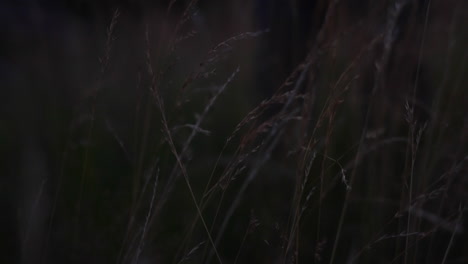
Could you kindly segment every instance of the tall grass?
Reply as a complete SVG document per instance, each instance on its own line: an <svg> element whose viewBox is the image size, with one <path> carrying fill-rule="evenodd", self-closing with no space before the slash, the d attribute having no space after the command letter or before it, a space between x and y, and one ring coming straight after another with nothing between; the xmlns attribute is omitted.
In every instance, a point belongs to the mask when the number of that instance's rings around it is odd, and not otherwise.
<svg viewBox="0 0 468 264"><path fill-rule="evenodd" d="M284 2L255 7L256 1L241 4L235 1L227 1L230 12L217 4L204 1L169 2L164 8L151 6L135 15L125 5L100 18L108 24L65 17L67 33L28 35L29 40L45 44L30 43L32 57L20 56L15 47L9 47L21 75L10 75L7 94L13 108L2 122L4 138L14 137L21 147L15 150L4 140L0 141L3 157L27 157L8 167L4 186L11 185L15 191L6 191L9 209L5 209L5 229L12 227L15 231L7 237L16 249L2 254L8 262L73 263L463 263L468 262L466 237L467 166L466 49L467 39L462 23L468 7L463 1L371 1L356 7L351 1ZM283 25L273 20L278 11L286 21ZM55 49L53 42L58 39L65 46ZM29 83L19 82L23 78L31 78ZM45 173L34 172L42 166Z"/></svg>

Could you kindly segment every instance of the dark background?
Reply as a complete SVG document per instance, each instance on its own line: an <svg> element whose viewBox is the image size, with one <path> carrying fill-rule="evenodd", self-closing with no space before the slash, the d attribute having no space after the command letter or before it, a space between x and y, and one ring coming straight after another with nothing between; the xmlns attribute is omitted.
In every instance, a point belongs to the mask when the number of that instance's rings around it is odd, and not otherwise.
<svg viewBox="0 0 468 264"><path fill-rule="evenodd" d="M351 1L260 0L224 1L0 1L0 189L1 263L216 263L328 263L464 263L468 261L466 206L468 196L467 163L467 33L464 27L468 13L467 2L451 0ZM214 252L182 173L186 171L192 189L220 258ZM224 83L226 89L210 103ZM193 128L201 116L200 127ZM178 163L174 149L184 168Z"/></svg>

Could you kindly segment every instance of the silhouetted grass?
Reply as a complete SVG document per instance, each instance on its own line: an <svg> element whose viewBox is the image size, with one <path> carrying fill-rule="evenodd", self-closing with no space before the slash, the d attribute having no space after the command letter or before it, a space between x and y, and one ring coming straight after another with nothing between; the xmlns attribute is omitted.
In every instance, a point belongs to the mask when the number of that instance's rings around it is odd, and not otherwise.
<svg viewBox="0 0 468 264"><path fill-rule="evenodd" d="M6 36L20 45L4 44L10 55L5 57L5 94L0 133L5 180L1 181L5 207L1 225L6 240L2 257L8 263L399 263L465 263L468 259L466 227L467 177L466 36L462 22L468 10L464 1L365 1L358 5L352 1L280 1L272 3L226 1L224 9L218 2L176 1L158 5L122 5L113 11L84 2L96 15L86 16L65 8L59 17L44 6L29 11L44 18L32 32L20 33L12 21ZM63 23L57 27L49 22L55 19Z"/></svg>

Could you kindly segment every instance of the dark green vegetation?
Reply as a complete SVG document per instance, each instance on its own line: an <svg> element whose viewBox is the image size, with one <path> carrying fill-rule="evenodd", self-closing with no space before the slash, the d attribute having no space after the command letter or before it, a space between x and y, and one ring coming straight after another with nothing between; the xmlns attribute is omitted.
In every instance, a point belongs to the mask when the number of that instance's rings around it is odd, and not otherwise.
<svg viewBox="0 0 468 264"><path fill-rule="evenodd" d="M467 57L468 37L465 27L468 14L468 2L442 0L353 1L174 1L159 5L117 4L118 9L85 1L69 1L70 5L48 7L37 4L30 7L4 4L6 21L1 58L2 100L0 125L1 169L1 263L468 263L467 215L468 181Z"/></svg>

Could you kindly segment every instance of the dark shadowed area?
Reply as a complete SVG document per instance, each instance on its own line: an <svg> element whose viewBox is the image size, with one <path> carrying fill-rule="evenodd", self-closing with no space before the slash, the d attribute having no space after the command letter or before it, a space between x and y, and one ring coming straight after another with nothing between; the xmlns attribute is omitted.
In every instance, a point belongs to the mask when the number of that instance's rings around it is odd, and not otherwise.
<svg viewBox="0 0 468 264"><path fill-rule="evenodd" d="M0 10L0 263L371 263L468 263L468 107L467 32L468 0L386 0L382 1L320 0L178 0L154 1L140 0L100 1L82 0L2 0Z"/></svg>

